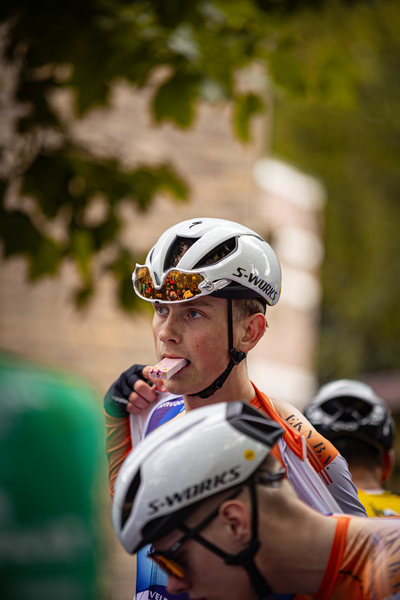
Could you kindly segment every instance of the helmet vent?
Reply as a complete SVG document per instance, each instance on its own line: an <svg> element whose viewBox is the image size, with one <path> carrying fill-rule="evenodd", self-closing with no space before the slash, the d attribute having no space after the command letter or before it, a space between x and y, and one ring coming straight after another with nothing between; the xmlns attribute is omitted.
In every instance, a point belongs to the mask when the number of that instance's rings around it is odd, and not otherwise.
<svg viewBox="0 0 400 600"><path fill-rule="evenodd" d="M124 504L121 513L121 529L123 528L129 517L131 513L132 508L141 480L140 475L140 471L138 471L131 484L126 494Z"/></svg>
<svg viewBox="0 0 400 600"><path fill-rule="evenodd" d="M372 408L370 404L358 398L352 397L341 397L330 400L322 404L321 407L325 412L331 416L337 416L341 421L346 422L357 421L366 417L371 413Z"/></svg>
<svg viewBox="0 0 400 600"><path fill-rule="evenodd" d="M164 264L164 271L176 266L186 252L199 238L188 238L177 236L170 246L166 254Z"/></svg>
<svg viewBox="0 0 400 600"><path fill-rule="evenodd" d="M261 442L266 445L272 447L284 433L283 428L278 425L278 423L267 418L251 406L240 402L233 402L227 404L227 421L236 429L247 436Z"/></svg>
<svg viewBox="0 0 400 600"><path fill-rule="evenodd" d="M202 258L200 260L193 268L198 269L208 265L216 264L228 256L236 251L237 247L237 238L233 237L220 244L214 248Z"/></svg>

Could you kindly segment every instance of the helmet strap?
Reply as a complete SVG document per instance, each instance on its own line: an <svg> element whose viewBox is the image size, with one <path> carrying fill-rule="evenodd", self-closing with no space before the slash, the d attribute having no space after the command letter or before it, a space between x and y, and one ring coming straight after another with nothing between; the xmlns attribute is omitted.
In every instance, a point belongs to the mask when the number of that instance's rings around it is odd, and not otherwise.
<svg viewBox="0 0 400 600"><path fill-rule="evenodd" d="M252 537L249 546L236 555L228 554L201 536L197 533L212 521L216 515L216 510L211 514L207 520L202 522L197 528L190 530L184 523L180 524L179 528L208 549L222 558L227 565L236 566L241 566L247 571L253 588L256 592L259 599L263 599L272 594L272 590L270 586L255 564L254 559L261 545L258 536L258 512L256 486L252 476L248 481L250 492L252 508Z"/></svg>
<svg viewBox="0 0 400 600"><path fill-rule="evenodd" d="M198 396L203 399L211 397L217 390L221 389L224 383L230 374L234 366L238 365L246 357L246 353L236 350L233 346L233 327L232 304L232 299L228 297L228 339L230 360L226 369L212 384L200 392L192 394L188 394L188 396Z"/></svg>

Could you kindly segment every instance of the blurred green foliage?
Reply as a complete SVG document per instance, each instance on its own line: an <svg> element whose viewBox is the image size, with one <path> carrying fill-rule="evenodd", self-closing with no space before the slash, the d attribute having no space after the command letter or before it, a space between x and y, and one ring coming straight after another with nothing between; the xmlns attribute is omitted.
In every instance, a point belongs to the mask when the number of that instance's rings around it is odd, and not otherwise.
<svg viewBox="0 0 400 600"><path fill-rule="evenodd" d="M361 3L349 8L327 6L317 19L311 12L306 19L300 18L293 25L308 41L300 58L315 63L322 59L321 49L334 48L331 60L336 67L324 71L325 77L318 82L325 101L308 98L296 102L281 94L276 104L274 151L320 177L326 185L328 194L325 228L326 255L322 273L324 294L322 311L318 368L321 381L344 377L352 377L371 370L398 369L400 365L400 38L400 4L394 0L383 0L379 2ZM350 97L344 79L355 80L351 69L357 69L356 97ZM329 100L331 87L337 88L341 102ZM347 48L354 62L347 62L343 56Z"/></svg>
<svg viewBox="0 0 400 600"><path fill-rule="evenodd" d="M141 165L129 172L111 158L100 161L73 138L68 120L58 113L52 100L55 91L69 88L74 94L76 118L83 117L93 106L107 106L113 83L122 79L141 89L160 66L167 70L167 75L155 88L151 106L154 123L170 122L185 129L193 124L199 101L230 102L234 105L233 125L236 136L245 143L250 139L250 122L253 115L266 109L266 91L243 93L238 82L238 72L255 64L267 67L272 78L269 91L284 90L288 98L320 97L349 106L355 102L359 71L347 48L339 46L332 35L328 41L322 38L314 56L310 58L308 33L314 35L325 4L351 7L356 2L272 0L71 0L67 4L50 0L16 0L0 4L0 23L5 24L6 39L4 60L19 68L14 101L28 109L16 120L20 148L11 167L2 170L0 185L0 232L6 257L21 253L28 258L30 279L34 280L44 275L57 273L61 262L67 258L75 262L81 275L82 287L77 292L77 302L84 305L94 290L94 262L99 253L112 247L112 259L102 263L101 269L113 272L119 282L120 298L124 308L132 308L136 296L126 293L135 260L133 253L120 244L119 235L122 225L119 215L120 202L127 199L142 210L149 208L155 193L166 190L177 200L185 200L190 195L183 174L178 174L171 164ZM6 201L9 185L19 181L20 193L34 199L35 211L11 210ZM106 199L108 210L103 222L94 226L87 223L85 216L88 207L96 193ZM63 242L52 239L49 226L61 213L65 227ZM313 31L297 28L298 18L305 14L306 24L310 14L314 23Z"/></svg>

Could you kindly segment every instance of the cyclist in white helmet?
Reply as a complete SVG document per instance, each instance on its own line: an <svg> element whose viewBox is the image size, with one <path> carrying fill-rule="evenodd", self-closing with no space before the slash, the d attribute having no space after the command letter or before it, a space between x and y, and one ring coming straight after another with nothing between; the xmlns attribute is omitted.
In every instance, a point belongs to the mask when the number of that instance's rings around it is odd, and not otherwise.
<svg viewBox="0 0 400 600"><path fill-rule="evenodd" d="M400 515L400 496L385 489L384 486L393 471L395 461L393 446L395 431L395 424L389 407L384 400L375 393L372 387L363 382L353 380L343 379L324 384L304 409L305 415L315 428L335 445L347 462L360 499L366 510L368 516Z"/></svg>
<svg viewBox="0 0 400 600"><path fill-rule="evenodd" d="M151 434L129 454L118 475L112 513L115 532L126 551L131 554L151 543L148 558L166 573L169 594L187 594L189 598L251 600L281 597L301 599L312 597L318 600L396 600L400 593L400 517L368 519L346 515L325 516L309 507L297 497L285 475L285 470L270 453L274 445L284 434L284 429L252 407L241 402L229 402L199 408Z"/></svg>
<svg viewBox="0 0 400 600"><path fill-rule="evenodd" d="M133 275L134 290L141 298L154 304L153 330L157 360L168 357L188 361L186 366L164 382L170 395L164 396L149 388L146 379L149 369L135 366L127 371L112 385L105 398L105 406L111 494L122 462L132 448L132 437L136 442L158 426L191 410L207 404L227 401L244 400L265 413L284 428L284 435L273 448L273 453L285 468L288 476L300 498L321 512L328 514L341 511L366 516L358 497L345 462L333 445L322 437L292 405L269 397L255 387L249 379L245 357L263 336L266 327L265 310L278 302L281 288L281 272L279 262L273 250L257 233L239 224L220 219L200 218L179 223L165 232L148 254L145 265L138 265ZM127 405L138 392L144 419L139 415L129 423ZM137 591L138 598L144 597L153 584L147 583L143 588L139 581ZM138 555L138 575L145 568L142 562L143 554Z"/></svg>

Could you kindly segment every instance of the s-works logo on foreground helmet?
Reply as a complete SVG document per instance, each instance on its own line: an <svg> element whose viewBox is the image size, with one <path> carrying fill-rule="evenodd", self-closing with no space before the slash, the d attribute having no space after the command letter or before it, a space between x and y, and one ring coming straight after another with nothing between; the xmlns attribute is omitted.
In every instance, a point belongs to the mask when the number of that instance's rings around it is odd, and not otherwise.
<svg viewBox="0 0 400 600"><path fill-rule="evenodd" d="M182 506L190 500L200 501L204 496L206 492L212 492L217 493L221 490L234 484L241 476L241 465L236 465L215 475L211 478L207 478L198 483L189 486L165 496L161 499L154 499L148 503L149 509L149 515L157 513L165 506L177 507Z"/></svg>

